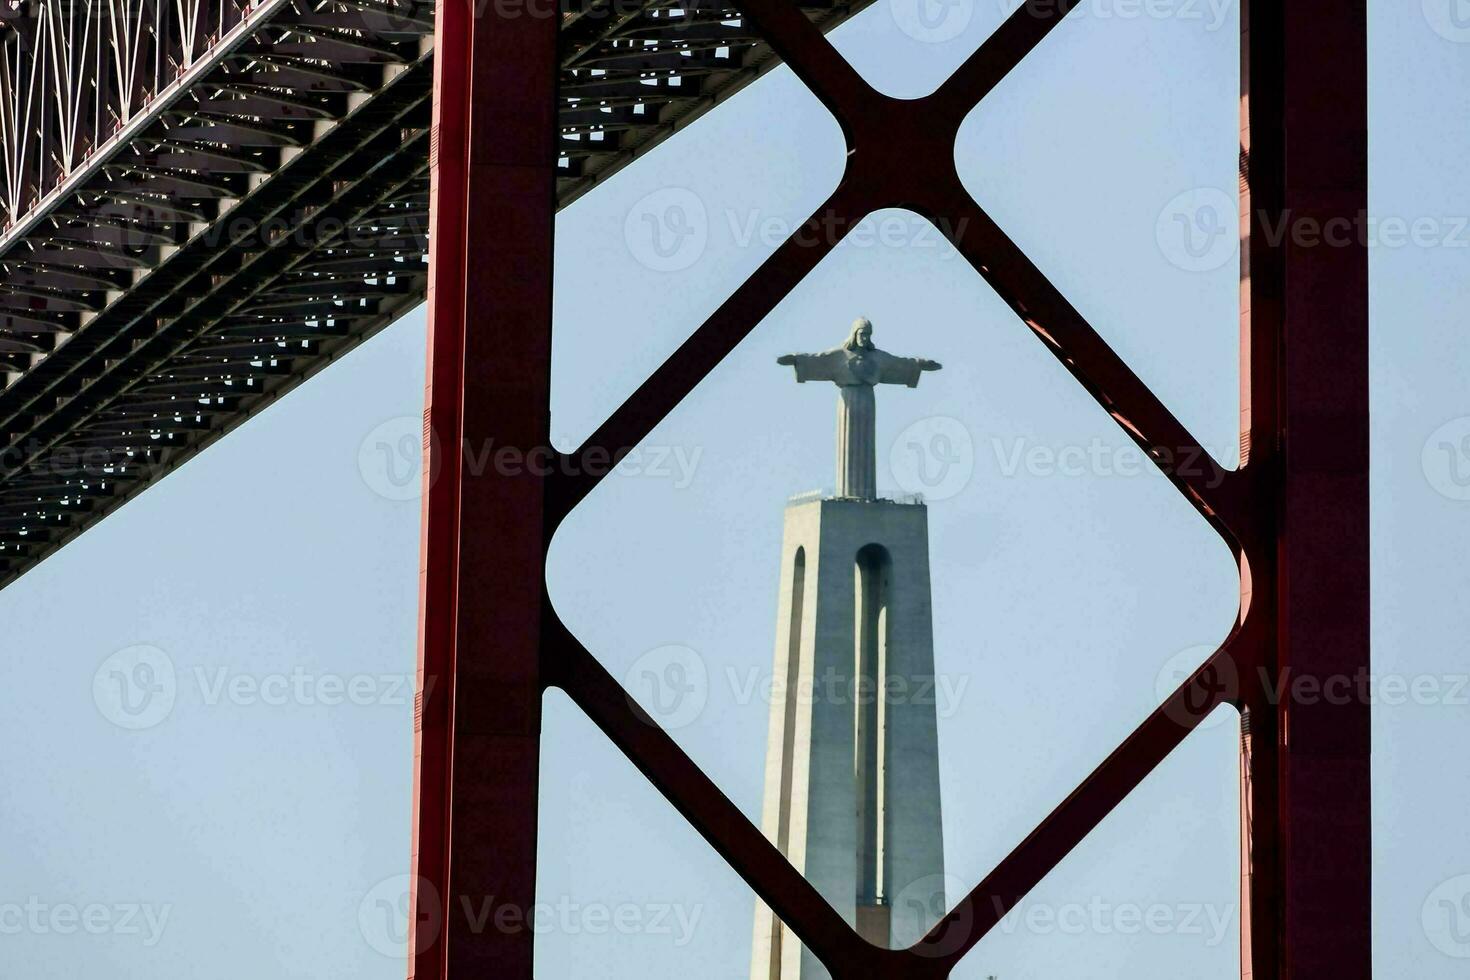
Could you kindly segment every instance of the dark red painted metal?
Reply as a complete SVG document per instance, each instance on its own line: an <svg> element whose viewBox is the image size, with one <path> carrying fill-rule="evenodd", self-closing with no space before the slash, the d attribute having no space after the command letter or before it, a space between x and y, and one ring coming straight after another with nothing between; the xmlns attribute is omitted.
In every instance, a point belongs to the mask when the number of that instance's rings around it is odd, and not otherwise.
<svg viewBox="0 0 1470 980"><path fill-rule="evenodd" d="M1242 751L1245 795L1243 882L1250 911L1242 943L1245 976L1296 978L1365 978L1371 976L1370 702L1358 683L1369 672L1368 265L1366 241L1361 234L1367 211L1367 61L1365 0L1270 3L1251 0L1242 48L1246 83L1242 112L1250 220L1243 294L1243 447L1258 478L1257 525L1250 543L1249 621L1259 622L1257 669L1241 691L1250 726Z"/></svg>
<svg viewBox="0 0 1470 980"><path fill-rule="evenodd" d="M466 882L495 884L529 904L534 863L536 697L544 684L561 686L839 978L941 978L1219 704L1233 703L1247 715L1243 743L1243 973L1272 980L1369 976L1368 705L1274 699L1282 676L1353 677L1368 664L1366 250L1356 239L1334 249L1271 239L1282 215L1354 219L1366 209L1366 15L1361 2L1250 3L1243 10L1243 184L1242 421L1243 467L1224 471L964 189L955 171L952 145L963 118L1076 4L1042 0L1022 6L938 91L923 100L899 101L875 92L786 0L745 0L744 8L768 41L836 116L850 145L845 175L831 198L732 294L578 451L618 452L637 443L817 265L859 218L881 207L909 207L930 218L1027 326L1159 466L1239 556L1241 619L1221 648L912 950L881 950L862 942L665 733L653 724L548 609L540 585L549 533L599 481L583 467L553 467L542 488L531 480L459 479L465 503L455 565L463 587L446 586L455 572L427 564L425 622L438 589L486 601L461 619L453 650L435 658L426 624L424 663L451 672L448 806L423 797L447 789L420 766L420 868L430 868L424 845L450 849L447 896ZM518 239L469 223L465 255L512 241L495 266L478 260L465 286L468 306L435 305L436 315L515 308L521 316L465 332L465 345L507 343L502 360L467 358L466 378L487 379L485 393L467 384L464 436L499 434L502 446L545 446L551 200L542 171L539 97L548 108L553 37L522 28L494 70L478 66L474 78L501 73L495 145L528 152L515 166L470 171L468 207L493 199L512 217ZM529 941L487 942L459 933L450 913L446 958L420 956L420 976L430 976L426 962L471 968L451 975L530 978ZM459 718L507 712L492 732L464 726L464 745L498 747L486 759L501 766L502 785L459 773ZM482 636L499 636L498 676L464 654ZM493 810L477 827L462 818L459 778ZM485 548L492 539L520 581L485 579ZM453 506L447 492L430 496L425 555L434 556L435 508ZM536 644L542 644L545 674L537 676ZM508 834L507 848L481 838Z"/></svg>
<svg viewBox="0 0 1470 980"><path fill-rule="evenodd" d="M444 686L453 669L455 608L457 603L457 551L461 453L445 452L434 430L455 434L461 430L465 221L466 100L470 9L468 1L448 0L437 5L436 51L430 163L430 277L427 289L428 330L423 445L424 474L421 523L419 651L415 711L412 916L409 925L409 976L437 980L444 976L440 891L446 879L451 825L449 821L449 693Z"/></svg>
<svg viewBox="0 0 1470 980"><path fill-rule="evenodd" d="M526 920L534 902L541 681L543 490L535 475L511 467L468 470L467 460L485 460L484 448L547 446L555 173L556 7L491 4L476 14L467 0L444 0L438 15L431 255L420 671L424 692L416 761L415 880L411 975L427 980L449 977L530 977L534 941Z"/></svg>

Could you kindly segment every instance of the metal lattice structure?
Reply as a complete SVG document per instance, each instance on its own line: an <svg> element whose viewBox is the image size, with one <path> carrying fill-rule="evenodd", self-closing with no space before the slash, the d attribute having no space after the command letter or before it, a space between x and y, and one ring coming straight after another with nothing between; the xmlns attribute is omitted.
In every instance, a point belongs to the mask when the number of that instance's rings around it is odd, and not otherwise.
<svg viewBox="0 0 1470 980"><path fill-rule="evenodd" d="M484 930L463 913L487 897L526 910L534 906L541 696L554 685L568 694L840 980L940 980L1218 705L1242 711L1242 974L1255 980L1360 980L1372 972L1368 702L1282 702L1272 694L1286 677L1349 678L1368 667L1367 247L1315 247L1265 234L1286 215L1353 223L1366 212L1366 0L1242 2L1242 468L1223 470L959 182L952 147L961 120L1076 7L1076 0L1026 0L938 91L916 101L876 93L823 36L868 0L581 0L559 5L371 0L5 0L0 13L0 585L8 583L112 509L429 294L430 334L427 439L419 691L416 713L414 973L422 980L531 980L534 938L530 930ZM559 622L544 592L545 555L555 528L599 482L585 467L551 465L549 473L465 474L459 446L495 444L548 452L554 213L781 60L840 121L848 146L845 175L830 199L715 310L578 451L611 455L636 444L840 242L823 229L852 227L875 209L906 206L928 218L1235 552L1241 575L1240 620L1221 647L912 950L867 945Z"/></svg>
<svg viewBox="0 0 1470 980"><path fill-rule="evenodd" d="M409 0L24 0L0 7L0 224L0 585L7 583L171 469L422 300L425 291L434 7ZM562 6L556 197L570 202L778 62L730 3L663 0L585 0ZM870 0L812 0L804 10L813 23L830 29Z"/></svg>
<svg viewBox="0 0 1470 980"><path fill-rule="evenodd" d="M549 447L554 67L557 26L545 20L464 16L452 25L459 48L439 63L427 424L439 437L428 446L421 580L420 690L437 683L416 714L415 883L411 975L420 980L533 977L535 937L530 929L480 929L470 911L488 896L516 910L535 905L541 700L548 687L562 689L838 980L941 980L1218 706L1241 712L1241 974L1251 980L1365 980L1372 972L1369 701L1276 698L1285 680L1335 683L1365 673L1369 663L1367 257L1363 242L1324 249L1266 233L1286 215L1351 225L1367 210L1366 12L1363 0L1248 1L1241 10L1241 468L1224 470L962 185L955 168L954 141L963 119L1078 6L1073 0L1024 2L936 92L914 101L877 93L787 0L741 0L756 29L842 125L848 152L840 185L579 448L538 472L469 474L461 464L459 446ZM1217 650L911 949L869 945L631 697L557 616L544 590L545 559L556 528L602 479L576 462L636 445L841 242L823 228L851 228L874 210L905 206L928 218L1042 344L1161 470L1236 556L1241 581L1239 621ZM504 125L491 134L474 122L485 111ZM522 85L514 100L504 96L510 78Z"/></svg>

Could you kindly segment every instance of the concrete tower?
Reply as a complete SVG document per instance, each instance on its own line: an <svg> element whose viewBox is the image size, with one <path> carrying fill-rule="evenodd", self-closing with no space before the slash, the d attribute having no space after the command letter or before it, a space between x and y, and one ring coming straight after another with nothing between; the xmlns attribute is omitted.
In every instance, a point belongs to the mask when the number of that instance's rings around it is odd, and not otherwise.
<svg viewBox="0 0 1470 980"><path fill-rule="evenodd" d="M877 499L874 386L880 384L917 385L922 372L940 368L934 361L893 356L872 346L870 322L860 318L843 346L819 354L783 356L778 363L795 367L797 381L832 381L839 387L836 494L793 499L785 515L762 830L832 905L869 941L882 946L907 946L921 938L945 910L926 506ZM813 980L831 975L762 902L756 905L751 980Z"/></svg>

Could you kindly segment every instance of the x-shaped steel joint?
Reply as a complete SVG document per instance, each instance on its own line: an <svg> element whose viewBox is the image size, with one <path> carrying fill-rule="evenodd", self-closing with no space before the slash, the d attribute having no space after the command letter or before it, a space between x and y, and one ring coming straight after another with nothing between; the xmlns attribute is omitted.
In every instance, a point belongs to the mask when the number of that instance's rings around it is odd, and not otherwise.
<svg viewBox="0 0 1470 980"><path fill-rule="evenodd" d="M935 92L918 100L901 100L876 92L788 0L744 0L743 8L776 51L840 122L848 147L846 170L836 190L577 451L615 453L637 444L842 240L823 229L849 229L877 209L908 208L928 218L1226 541L1248 576L1249 554L1265 542L1259 475L1270 459L1268 450L1239 470L1226 470L1210 455L966 191L956 169L953 146L966 116L1077 5L1075 0L1026 2ZM718 788L632 700L566 627L549 614L545 681L564 690L633 761L838 978L944 978L966 953L1161 762L1215 706L1244 701L1237 682L1242 667L1261 663L1267 636L1249 620L1248 607L1223 645L1033 832L912 949L884 950L863 942ZM601 479L576 466L557 466L547 485L547 536Z"/></svg>

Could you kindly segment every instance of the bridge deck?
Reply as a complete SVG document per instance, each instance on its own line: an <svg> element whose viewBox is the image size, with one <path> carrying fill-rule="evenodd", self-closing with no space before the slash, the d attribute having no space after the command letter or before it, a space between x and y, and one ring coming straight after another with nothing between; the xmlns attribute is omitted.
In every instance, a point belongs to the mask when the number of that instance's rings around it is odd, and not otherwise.
<svg viewBox="0 0 1470 980"><path fill-rule="evenodd" d="M421 301L425 285L433 5L399 0L265 0L244 6L220 0L32 0L0 9L0 219L0 588L229 430ZM563 206L778 62L728 0L563 0L559 197ZM799 0L808 17L828 30L872 0Z"/></svg>

